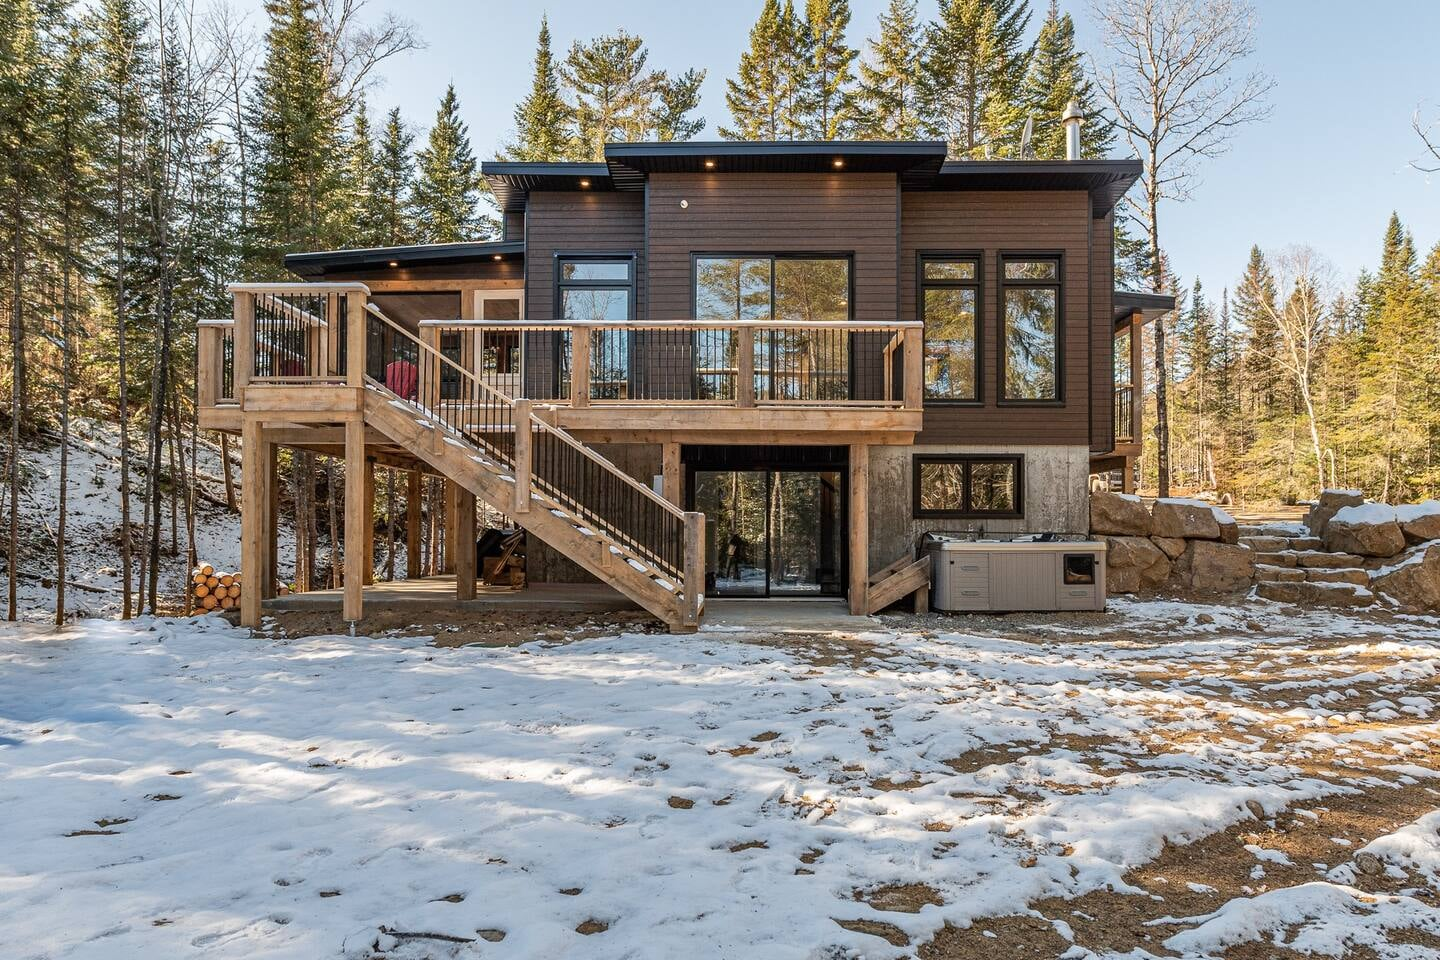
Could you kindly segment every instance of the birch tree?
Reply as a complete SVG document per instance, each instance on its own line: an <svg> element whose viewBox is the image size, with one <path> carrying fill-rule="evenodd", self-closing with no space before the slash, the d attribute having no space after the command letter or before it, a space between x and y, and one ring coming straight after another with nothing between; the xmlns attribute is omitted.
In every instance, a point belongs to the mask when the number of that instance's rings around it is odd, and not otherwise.
<svg viewBox="0 0 1440 960"><path fill-rule="evenodd" d="M1204 162L1226 152L1237 129L1267 116L1265 100L1274 83L1262 72L1246 68L1254 48L1255 16L1245 0L1092 0L1092 10L1105 52L1096 69L1099 89L1117 123L1115 128L1144 163L1138 195L1127 195L1124 210L1147 235L1154 258L1150 279L1154 292L1165 292L1160 223L1161 201L1183 201L1191 198ZM1165 323L1162 317L1154 323L1157 394L1156 436L1159 495L1169 495L1169 430L1165 382Z"/></svg>

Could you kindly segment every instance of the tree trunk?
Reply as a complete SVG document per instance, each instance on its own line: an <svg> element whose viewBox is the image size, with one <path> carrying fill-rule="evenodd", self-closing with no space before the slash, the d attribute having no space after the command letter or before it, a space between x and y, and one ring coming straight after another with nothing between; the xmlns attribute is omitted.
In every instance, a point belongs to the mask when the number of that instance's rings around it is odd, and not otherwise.
<svg viewBox="0 0 1440 960"><path fill-rule="evenodd" d="M12 277L10 331L12 351L10 429L10 461L8 465L9 503L8 560L8 601L7 620L14 621L18 619L19 528L20 441L23 401L23 382L21 373L24 361L22 316L23 250L20 185L16 184L12 214L11 237Z"/></svg>
<svg viewBox="0 0 1440 960"><path fill-rule="evenodd" d="M61 419L58 513L56 545L57 568L55 622L56 626L62 626L65 620L67 567L66 547L68 504L68 462L70 431L70 394L73 374L72 359L72 323L70 289L71 218L69 212L69 198L67 193L63 246L62 300L61 361L62 372L60 413Z"/></svg>
<svg viewBox="0 0 1440 960"><path fill-rule="evenodd" d="M1154 323L1156 390L1156 422L1155 426L1157 477L1157 495L1168 498L1170 491L1169 437L1165 319L1162 315ZM1164 265L1159 246L1157 188L1152 188L1147 195L1152 263L1152 285L1155 293L1164 293ZM1151 154L1152 172L1155 159L1153 148Z"/></svg>

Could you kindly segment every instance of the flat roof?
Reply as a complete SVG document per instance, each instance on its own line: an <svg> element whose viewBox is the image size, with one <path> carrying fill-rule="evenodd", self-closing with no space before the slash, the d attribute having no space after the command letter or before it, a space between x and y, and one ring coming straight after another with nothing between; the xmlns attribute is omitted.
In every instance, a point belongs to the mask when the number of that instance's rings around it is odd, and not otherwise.
<svg viewBox="0 0 1440 960"><path fill-rule="evenodd" d="M465 262L486 259L523 257L525 246L524 241L486 241L336 250L287 254L284 259L284 266L301 277L310 278L323 276L327 271L345 269L371 269Z"/></svg>
<svg viewBox="0 0 1440 960"><path fill-rule="evenodd" d="M1110 212L1143 171L1139 160L1036 161L1032 160L960 161L946 159L947 147L943 141L687 141L606 144L604 162L558 163L484 162L481 169L503 211L523 210L532 190L583 191L641 191L649 173L728 173L751 172L798 173L895 173L906 190L1084 190L1091 194L1097 219Z"/></svg>
<svg viewBox="0 0 1440 960"><path fill-rule="evenodd" d="M1116 289L1113 295L1114 314L1116 322L1124 321L1136 312L1142 313L1142 323L1148 323L1176 308L1176 297L1172 295Z"/></svg>

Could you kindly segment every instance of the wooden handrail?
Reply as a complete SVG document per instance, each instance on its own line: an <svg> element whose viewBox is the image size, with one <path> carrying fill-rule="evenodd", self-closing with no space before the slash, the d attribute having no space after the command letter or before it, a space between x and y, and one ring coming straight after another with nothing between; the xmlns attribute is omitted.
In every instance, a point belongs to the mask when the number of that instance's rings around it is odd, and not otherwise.
<svg viewBox="0 0 1440 960"><path fill-rule="evenodd" d="M505 331L571 330L577 328L601 330L731 329L736 330L832 330L864 332L922 330L924 325L917 321L732 321L692 319L605 322L570 320L538 320L490 321L467 319L424 319L417 322L419 327L466 328Z"/></svg>
<svg viewBox="0 0 1440 960"><path fill-rule="evenodd" d="M566 431L546 421L531 411L530 424L552 435L662 507L666 511L683 520L684 512L656 493L649 487L629 475L590 447L582 443ZM514 408L519 407L519 402L490 386L472 372L457 364L428 344L419 339L389 318L373 304L367 304L367 310L398 332L413 342L420 348L457 372L462 379L477 385L484 391ZM525 408L531 407L527 400ZM517 417L517 434L519 422Z"/></svg>
<svg viewBox="0 0 1440 960"><path fill-rule="evenodd" d="M236 282L227 285L227 292L231 293L272 294L315 294L349 292L363 293L368 297L371 291L366 284L356 281L349 282L320 282L312 283L260 282L256 283Z"/></svg>

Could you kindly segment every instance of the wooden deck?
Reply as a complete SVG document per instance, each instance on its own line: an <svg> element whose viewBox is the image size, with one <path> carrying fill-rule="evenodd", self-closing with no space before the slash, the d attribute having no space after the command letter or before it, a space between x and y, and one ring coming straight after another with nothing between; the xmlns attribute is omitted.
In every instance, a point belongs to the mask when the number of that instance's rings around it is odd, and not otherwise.
<svg viewBox="0 0 1440 960"><path fill-rule="evenodd" d="M457 598L456 578L451 575L378 583L363 589L364 602L373 609L431 611L439 609L462 611L503 610L507 609L580 613L639 609L637 605L609 586L602 584L537 583L519 589L477 584L475 600L461 600ZM277 611L340 610L343 602L343 589L332 589L295 594L264 600L264 609Z"/></svg>

